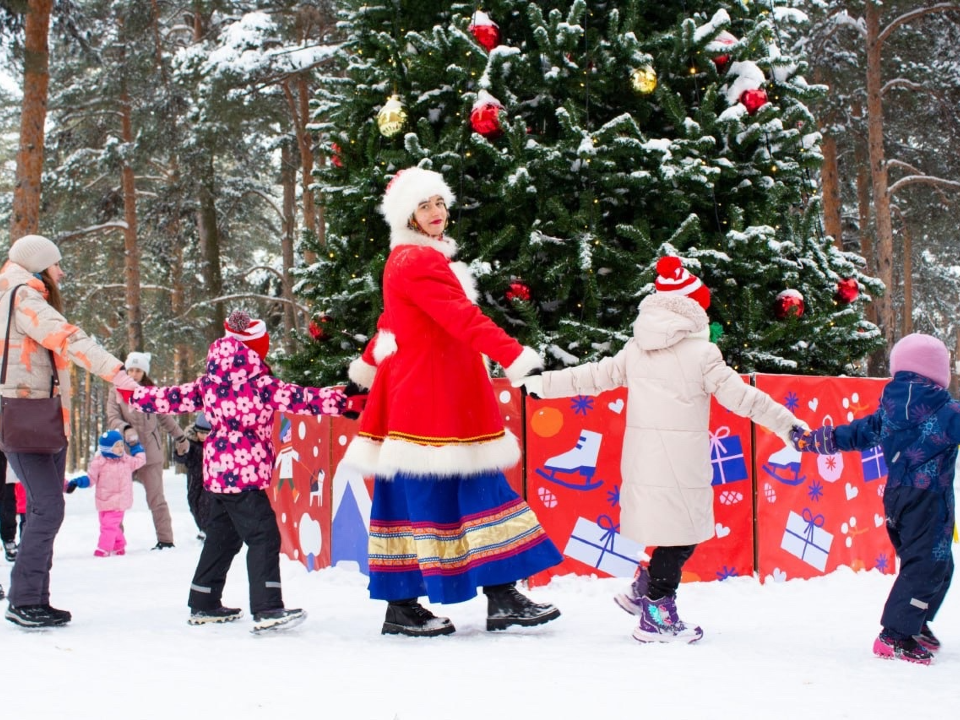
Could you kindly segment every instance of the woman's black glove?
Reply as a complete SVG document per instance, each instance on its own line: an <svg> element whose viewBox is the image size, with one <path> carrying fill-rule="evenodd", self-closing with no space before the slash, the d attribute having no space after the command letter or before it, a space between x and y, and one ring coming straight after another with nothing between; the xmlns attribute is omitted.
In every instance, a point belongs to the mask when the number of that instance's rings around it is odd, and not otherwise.
<svg viewBox="0 0 960 720"><path fill-rule="evenodd" d="M352 420L358 420L365 406L368 396L368 391L363 389L353 381L350 381L343 390L346 400L341 415L346 418Z"/></svg>

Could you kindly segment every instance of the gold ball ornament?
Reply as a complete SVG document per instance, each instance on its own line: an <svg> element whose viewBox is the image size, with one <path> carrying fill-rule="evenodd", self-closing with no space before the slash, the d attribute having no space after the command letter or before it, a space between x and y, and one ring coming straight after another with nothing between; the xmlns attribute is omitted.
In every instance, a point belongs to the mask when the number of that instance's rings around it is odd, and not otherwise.
<svg viewBox="0 0 960 720"><path fill-rule="evenodd" d="M407 115L398 95L392 95L380 110L377 116L377 121L378 127L382 135L388 138L393 137L401 131L406 121Z"/></svg>
<svg viewBox="0 0 960 720"><path fill-rule="evenodd" d="M637 92L644 95L652 93L657 88L657 73L649 64L636 69L631 73L630 80L632 88Z"/></svg>

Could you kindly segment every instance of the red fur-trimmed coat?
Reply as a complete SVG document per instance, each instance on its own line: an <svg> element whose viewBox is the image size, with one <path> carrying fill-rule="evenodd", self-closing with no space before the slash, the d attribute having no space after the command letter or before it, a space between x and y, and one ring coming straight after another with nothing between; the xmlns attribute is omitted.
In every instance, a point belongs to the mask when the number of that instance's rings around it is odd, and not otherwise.
<svg viewBox="0 0 960 720"><path fill-rule="evenodd" d="M393 234L383 278L384 311L378 322L378 331L359 358L350 365L350 378L371 391L361 419L358 437L350 444L344 460L371 475L390 477L398 472L437 476L467 475L512 467L521 459L517 438L505 428L483 356L500 364L511 381L520 378L542 365L536 352L517 343L476 307L476 290L465 264L450 262L457 249L453 240L437 240L411 230Z"/></svg>

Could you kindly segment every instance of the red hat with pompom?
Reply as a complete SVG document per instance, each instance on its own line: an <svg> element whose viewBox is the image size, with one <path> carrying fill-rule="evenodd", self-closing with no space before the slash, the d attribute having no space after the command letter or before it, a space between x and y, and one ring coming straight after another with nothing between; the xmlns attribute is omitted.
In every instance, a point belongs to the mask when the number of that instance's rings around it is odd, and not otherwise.
<svg viewBox="0 0 960 720"><path fill-rule="evenodd" d="M658 293L663 294L683 296L695 301L705 310L710 306L711 297L709 289L703 284L701 280L684 268L680 258L673 256L664 256L657 261L656 268L658 276L655 281L655 286Z"/></svg>
<svg viewBox="0 0 960 720"><path fill-rule="evenodd" d="M261 320L251 318L249 314L240 309L231 313L224 323L226 337L234 338L240 341L247 347L257 353L264 362L269 349L270 337L266 330L265 323Z"/></svg>

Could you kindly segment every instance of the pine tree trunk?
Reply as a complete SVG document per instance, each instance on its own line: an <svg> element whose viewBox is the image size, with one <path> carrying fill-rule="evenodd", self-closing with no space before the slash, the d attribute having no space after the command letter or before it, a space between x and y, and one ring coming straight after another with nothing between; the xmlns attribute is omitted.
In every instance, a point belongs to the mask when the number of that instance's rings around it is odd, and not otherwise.
<svg viewBox="0 0 960 720"><path fill-rule="evenodd" d="M226 315L222 300L223 286L221 263L220 240L215 199L214 171L212 158L208 157L204 161L203 174L199 186L198 232L203 260L202 272L208 297L215 299L213 317L207 335L210 342L221 336Z"/></svg>
<svg viewBox="0 0 960 720"><path fill-rule="evenodd" d="M824 161L821 171L823 202L824 225L826 234L833 237L835 247L842 250L842 219L841 215L842 207L839 180L837 145L836 138L830 134L824 134L821 146Z"/></svg>
<svg viewBox="0 0 960 720"><path fill-rule="evenodd" d="M901 336L913 333L912 312L912 239L909 228L905 218L899 208L893 207L902 225L903 239L902 278L904 297L902 313L902 321Z"/></svg>
<svg viewBox="0 0 960 720"><path fill-rule="evenodd" d="M867 73L866 80L868 143L869 164L875 213L877 277L884 283L886 290L875 302L877 307L877 321L889 348L894 343L896 327L892 300L893 288L893 236L888 187L888 177L884 147L882 105L881 93L882 87L880 28L880 18L881 6L874 0L868 0L865 7Z"/></svg>
<svg viewBox="0 0 960 720"><path fill-rule="evenodd" d="M127 340L128 351L142 351L144 347L140 274L140 252L137 233L138 223L137 215L135 178L132 166L125 160L122 167L122 188L124 207L124 217L126 225L123 232L125 252L124 265L126 308ZM123 142L131 146L134 141L132 127L130 97L124 87L120 96L121 132Z"/></svg>
<svg viewBox="0 0 960 720"><path fill-rule="evenodd" d="M312 190L314 159L311 137L306 127L309 116L309 88L305 79L299 76L296 80L296 94L291 88L291 80L283 81L282 86L288 104L301 158L301 179L303 190L303 226L305 231L312 233L316 236L321 247L325 244L323 225ZM316 254L308 250L304 255L305 262L310 265L316 261Z"/></svg>
<svg viewBox="0 0 960 720"><path fill-rule="evenodd" d="M289 354L295 351L293 332L297 327L297 315L293 302L293 281L290 273L294 265L294 251L296 224L296 209L295 205L296 187L296 175L295 156L288 141L282 144L281 161L281 183L283 191L283 232L281 240L282 262L282 294L289 302L284 304L284 346Z"/></svg>
<svg viewBox="0 0 960 720"><path fill-rule="evenodd" d="M49 73L48 33L53 0L29 0L25 23L24 79L19 142L17 157L16 178L13 197L10 232L11 243L22 236L38 232L45 135L44 131L47 112Z"/></svg>

